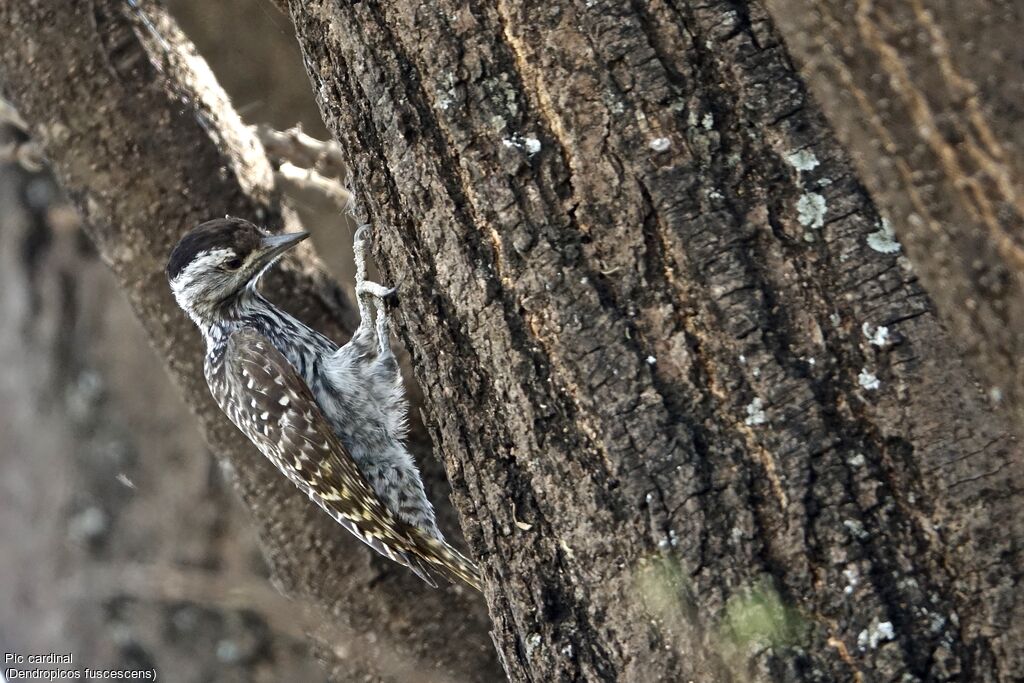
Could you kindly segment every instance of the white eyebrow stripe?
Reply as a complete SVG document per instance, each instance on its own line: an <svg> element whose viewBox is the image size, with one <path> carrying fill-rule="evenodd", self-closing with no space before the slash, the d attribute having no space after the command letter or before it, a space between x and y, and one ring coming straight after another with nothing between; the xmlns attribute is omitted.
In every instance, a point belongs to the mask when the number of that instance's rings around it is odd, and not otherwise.
<svg viewBox="0 0 1024 683"><path fill-rule="evenodd" d="M233 249L225 247L200 252L195 256L170 284L173 293L179 303L193 299L208 285L204 280L203 274L218 266L226 260L234 257L236 253Z"/></svg>
<svg viewBox="0 0 1024 683"><path fill-rule="evenodd" d="M209 269L236 255L234 250L230 248L218 248L216 249L199 252L171 282L172 287L176 286L180 287L184 282L194 277L196 271Z"/></svg>
<svg viewBox="0 0 1024 683"><path fill-rule="evenodd" d="M207 267L217 265L226 260L236 255L234 250L230 248L220 248L198 253L189 264L187 268L200 266Z"/></svg>

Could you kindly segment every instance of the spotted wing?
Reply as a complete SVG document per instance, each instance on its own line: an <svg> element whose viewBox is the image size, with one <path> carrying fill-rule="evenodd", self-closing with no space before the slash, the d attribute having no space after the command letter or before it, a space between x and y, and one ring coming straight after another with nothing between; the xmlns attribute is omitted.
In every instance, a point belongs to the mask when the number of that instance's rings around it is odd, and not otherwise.
<svg viewBox="0 0 1024 683"><path fill-rule="evenodd" d="M334 434L306 384L271 342L251 328L244 328L230 336L223 361L224 397L221 408L275 466L346 529L381 554L409 568L434 585L413 552L415 543L410 537L411 529L396 519L380 501L364 479L350 453Z"/></svg>

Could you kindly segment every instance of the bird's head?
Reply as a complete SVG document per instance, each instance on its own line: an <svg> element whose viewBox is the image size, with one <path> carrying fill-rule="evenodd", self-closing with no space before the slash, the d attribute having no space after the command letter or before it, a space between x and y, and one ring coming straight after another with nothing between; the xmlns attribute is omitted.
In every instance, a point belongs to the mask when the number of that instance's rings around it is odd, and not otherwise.
<svg viewBox="0 0 1024 683"><path fill-rule="evenodd" d="M248 289L254 287L263 273L285 252L306 238L309 233L292 233L272 236L246 220L227 217L204 222L188 233L180 240L171 253L166 270L171 289L179 305L197 322L214 318Z"/></svg>

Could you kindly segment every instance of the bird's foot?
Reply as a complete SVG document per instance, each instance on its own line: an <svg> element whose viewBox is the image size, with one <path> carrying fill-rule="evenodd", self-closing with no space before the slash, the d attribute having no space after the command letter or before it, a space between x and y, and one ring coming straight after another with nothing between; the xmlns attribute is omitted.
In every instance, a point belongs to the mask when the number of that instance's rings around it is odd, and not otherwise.
<svg viewBox="0 0 1024 683"><path fill-rule="evenodd" d="M358 337L365 340L369 335L370 325L370 310L371 302L376 310L376 334L378 346L378 357L382 359L393 358L389 342L390 321L387 311L388 306L397 304L397 289L366 280L366 245L370 238L371 226L362 224L354 234L353 248L356 271L356 292L361 318Z"/></svg>
<svg viewBox="0 0 1024 683"><path fill-rule="evenodd" d="M357 287L357 294L361 300L372 299L376 312L376 333L378 345L378 358L382 360L392 358L389 340L390 324L390 317L387 310L387 304L396 301L396 288L389 288L371 281L363 281Z"/></svg>
<svg viewBox="0 0 1024 683"><path fill-rule="evenodd" d="M393 287L386 287L378 283L365 280L357 284L356 292L359 297L368 297L374 299L376 303L394 303L397 298L397 289Z"/></svg>
<svg viewBox="0 0 1024 683"><path fill-rule="evenodd" d="M371 225L365 224L357 229L354 235L353 242L353 252L356 269L355 277L357 289L366 277L366 247L371 229Z"/></svg>

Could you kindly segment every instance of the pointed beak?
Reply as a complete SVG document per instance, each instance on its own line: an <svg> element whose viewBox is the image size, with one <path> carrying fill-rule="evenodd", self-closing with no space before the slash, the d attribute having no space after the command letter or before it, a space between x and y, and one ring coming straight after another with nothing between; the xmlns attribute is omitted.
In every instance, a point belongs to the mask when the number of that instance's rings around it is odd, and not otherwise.
<svg viewBox="0 0 1024 683"><path fill-rule="evenodd" d="M302 241L309 237L309 233L303 232L297 232L263 237L261 241L261 253L258 260L261 265L272 263L277 257L295 246Z"/></svg>

